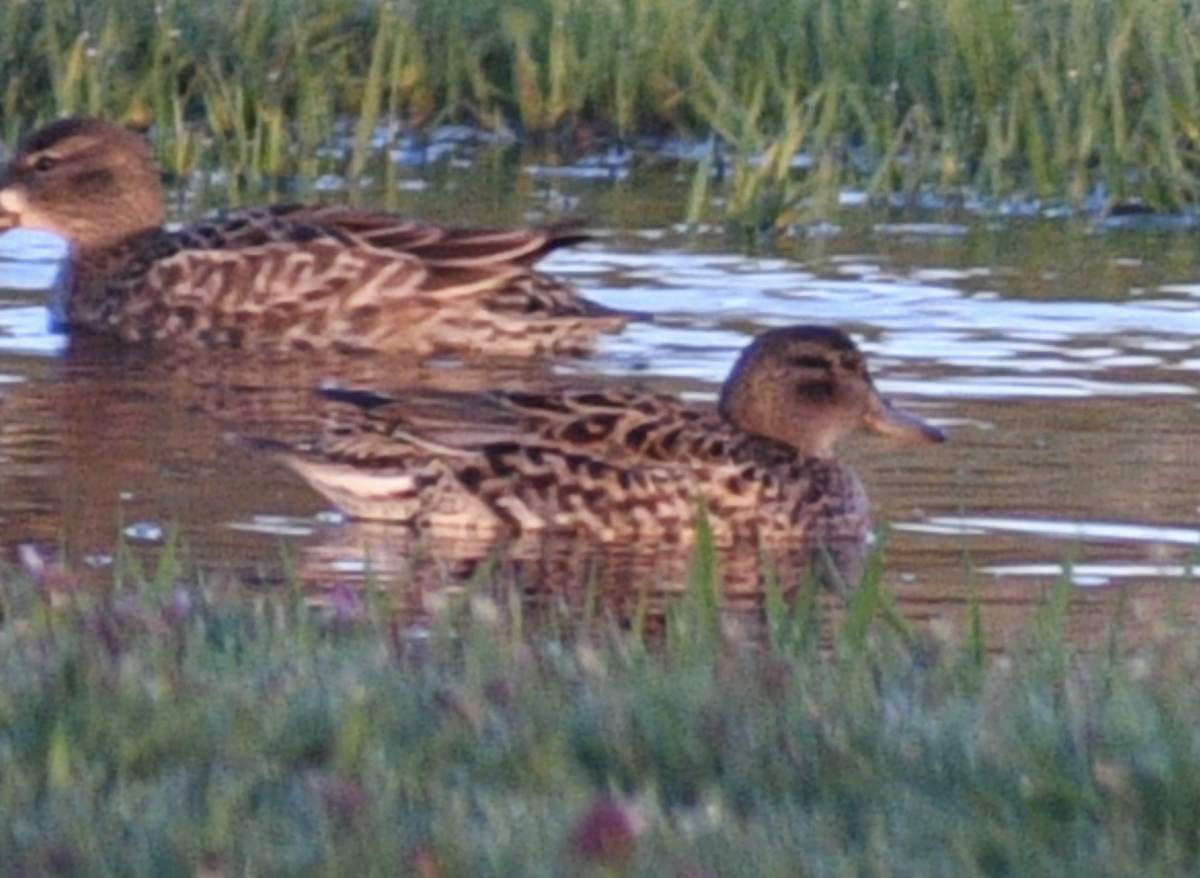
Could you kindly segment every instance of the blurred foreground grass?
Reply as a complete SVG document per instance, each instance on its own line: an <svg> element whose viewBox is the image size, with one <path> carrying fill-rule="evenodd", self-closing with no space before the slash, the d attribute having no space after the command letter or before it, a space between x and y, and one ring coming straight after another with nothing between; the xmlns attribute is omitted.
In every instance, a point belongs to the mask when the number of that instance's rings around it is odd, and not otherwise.
<svg viewBox="0 0 1200 878"><path fill-rule="evenodd" d="M121 575L107 594L81 590L71 572L38 565L4 574L0 588L0 875L25 876L524 876L576 874L669 876L982 875L1192 875L1200 866L1200 642L1193 627L1169 625L1137 649L1080 652L1065 641L1066 585L1041 609L1023 646L993 659L969 631L961 645L933 644L889 621L887 599L870 580L836 624L814 618L820 601L768 599L763 638L753 645L721 636L711 564L697 564L692 593L672 609L662 639L654 642L596 621L589 636L521 632L517 616L500 625L466 611L431 629L403 627L377 601L344 594L332 617L318 618L294 592L248 598L192 577L186 586L171 560L150 578Z"/></svg>
<svg viewBox="0 0 1200 878"><path fill-rule="evenodd" d="M350 176L363 170L380 122L402 122L415 128L452 120L578 141L595 135L677 132L701 139L713 136L732 150L720 196L727 217L746 227L767 227L797 212L820 213L845 185L907 195L927 191L1080 201L1099 187L1114 201L1139 196L1155 206L1179 207L1196 199L1200 110L1200 8L1190 0L670 0L441 0L437 4L392 0L9 0L0 6L0 127L7 138L55 114L84 112L156 125L163 162L181 174L208 160L236 173L279 175L313 173L317 148L329 144L337 121L351 121ZM214 155L195 133L198 122L223 145ZM699 204L710 185L707 166L696 176Z"/></svg>

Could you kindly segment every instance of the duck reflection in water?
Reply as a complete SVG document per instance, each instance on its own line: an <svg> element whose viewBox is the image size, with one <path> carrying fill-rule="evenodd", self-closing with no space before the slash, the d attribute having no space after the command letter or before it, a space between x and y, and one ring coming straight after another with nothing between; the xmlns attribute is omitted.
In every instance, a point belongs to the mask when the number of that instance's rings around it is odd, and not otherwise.
<svg viewBox="0 0 1200 878"><path fill-rule="evenodd" d="M742 352L713 407L633 389L457 393L418 390L398 397L351 390L322 390L325 425L314 439L291 443L261 442L336 506L353 518L401 523L439 538L480 542L571 533L595 544L630 546L657 554L691 545L703 514L718 549L757 553L766 549L831 559L839 578L853 584L860 576L871 528L870 504L859 477L834 454L838 440L859 429L922 442L944 442L943 432L885 401L875 389L863 355L844 331L820 326L792 326L763 332Z"/></svg>

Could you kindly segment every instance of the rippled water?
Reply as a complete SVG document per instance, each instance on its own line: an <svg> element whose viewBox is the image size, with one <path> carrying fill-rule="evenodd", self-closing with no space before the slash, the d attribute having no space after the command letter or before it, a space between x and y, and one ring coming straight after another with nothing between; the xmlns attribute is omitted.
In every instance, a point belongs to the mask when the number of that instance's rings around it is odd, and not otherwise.
<svg viewBox="0 0 1200 878"><path fill-rule="evenodd" d="M685 234L677 227L686 190L668 175L628 173L586 180L517 168L504 175L465 170L406 187L405 211L464 224L538 222L552 206L566 203L598 229L598 242L551 258L542 267L573 280L586 295L609 305L654 310L664 319L606 340L594 358L552 365L558 379L597 374L708 398L754 331L793 322L833 322L853 332L867 352L881 389L951 433L946 447L897 448L869 437L853 441L845 452L861 469L889 528L885 579L909 617L962 623L973 587L994 643L1021 629L1034 601L1065 576L1076 585L1072 623L1081 639L1101 634L1119 604L1135 623L1156 618L1170 606L1190 613L1200 537L1197 409L1200 363L1200 263L1192 232L1072 220L846 209L835 223L780 240L769 253L747 256L719 234ZM362 573L349 546L367 539L361 530L338 522L303 483L231 437L193 400L194 387L169 376L150 358L95 341L71 343L47 331L45 303L62 251L49 237L17 233L0 236L0 533L6 547L33 540L66 547L71 556L104 566L120 529L133 544L154 544L177 526L191 555L207 567L277 571L282 546L290 558L321 558L334 577ZM413 549L375 549L402 559Z"/></svg>

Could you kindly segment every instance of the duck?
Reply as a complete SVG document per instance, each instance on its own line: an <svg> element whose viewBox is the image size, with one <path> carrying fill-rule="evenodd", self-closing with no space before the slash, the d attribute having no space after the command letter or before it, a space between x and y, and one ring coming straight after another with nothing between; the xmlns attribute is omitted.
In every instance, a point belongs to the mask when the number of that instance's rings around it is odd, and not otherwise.
<svg viewBox="0 0 1200 878"><path fill-rule="evenodd" d="M346 206L315 204L281 204L238 211L175 229L165 228L164 191L148 142L134 131L100 119L72 116L37 129L21 144L0 180L0 232L17 227L51 232L67 239L70 256L59 299L51 304L54 321L64 328L110 335L128 343L188 345L269 351L404 354L424 357L440 354L475 354L519 357L587 353L602 333L619 331L633 315L587 300L568 285L533 269L550 252L588 239L575 225L510 230L454 228Z"/></svg>
<svg viewBox="0 0 1200 878"><path fill-rule="evenodd" d="M353 518L401 523L441 536L488 539L568 532L604 543L690 544L703 517L717 547L783 547L803 551L831 550L842 573L858 575L872 529L870 500L857 473L835 455L838 442L858 429L926 444L946 441L944 431L885 400L876 390L864 355L845 331L827 326L800 325L769 329L756 336L736 360L714 406L630 387L493 390L483 393L414 392L400 397L347 388L321 388L323 421L317 435L286 446L271 442L262 445L342 512Z"/></svg>

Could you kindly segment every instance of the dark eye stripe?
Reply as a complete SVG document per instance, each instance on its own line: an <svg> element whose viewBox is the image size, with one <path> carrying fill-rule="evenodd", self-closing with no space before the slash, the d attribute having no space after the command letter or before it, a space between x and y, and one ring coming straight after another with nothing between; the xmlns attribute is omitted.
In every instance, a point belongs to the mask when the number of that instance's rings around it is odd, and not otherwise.
<svg viewBox="0 0 1200 878"><path fill-rule="evenodd" d="M829 369L829 363L827 359L815 356L797 356L790 358L789 363L793 366L812 369Z"/></svg>

